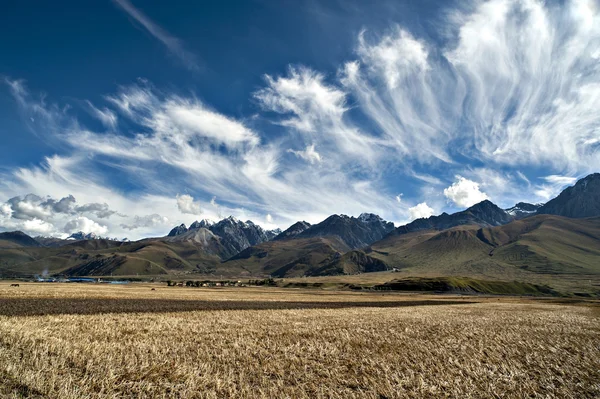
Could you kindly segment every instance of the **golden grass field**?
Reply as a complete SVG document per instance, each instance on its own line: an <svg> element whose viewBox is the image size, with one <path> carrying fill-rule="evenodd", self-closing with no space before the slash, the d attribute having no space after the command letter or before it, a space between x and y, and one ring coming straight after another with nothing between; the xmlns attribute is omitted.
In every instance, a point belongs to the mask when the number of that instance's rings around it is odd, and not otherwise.
<svg viewBox="0 0 600 399"><path fill-rule="evenodd" d="M108 285L20 283L20 288L0 281L0 397L95 398L135 397L196 398L258 397L263 398L587 398L600 397L600 310L597 303L552 299L439 296L266 288L188 288L146 284Z"/></svg>

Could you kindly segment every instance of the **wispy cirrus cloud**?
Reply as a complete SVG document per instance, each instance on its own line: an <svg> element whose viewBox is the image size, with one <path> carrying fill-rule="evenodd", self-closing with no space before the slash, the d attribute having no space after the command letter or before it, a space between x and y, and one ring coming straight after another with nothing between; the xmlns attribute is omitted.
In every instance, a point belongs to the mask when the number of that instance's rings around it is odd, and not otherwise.
<svg viewBox="0 0 600 399"><path fill-rule="evenodd" d="M376 146L380 144L377 138L363 131L348 119L347 93L341 88L326 82L324 75L306 67L290 67L287 76L265 76L266 87L254 93L254 97L265 110L274 112L283 116L277 123L292 130L301 137L307 146L316 144L320 148L327 148L337 162L344 158L356 162L374 163L379 155Z"/></svg>
<svg viewBox="0 0 600 399"><path fill-rule="evenodd" d="M90 101L86 101L87 106L88 105L91 115L97 119L107 128L111 129L115 129L118 123L118 119L115 112L105 107L102 109L95 107Z"/></svg>
<svg viewBox="0 0 600 399"><path fill-rule="evenodd" d="M294 154L312 164L322 162L322 158L320 154L315 150L315 144L307 145L304 150L296 150L288 149L287 151Z"/></svg>
<svg viewBox="0 0 600 399"><path fill-rule="evenodd" d="M200 71L200 64L197 56L186 49L182 41L178 38L172 35L157 24L141 11L137 8L133 6L129 0L113 0L115 4L127 13L131 17L147 30L151 35L162 43L168 50L172 54L177 57L184 66L193 71Z"/></svg>
<svg viewBox="0 0 600 399"><path fill-rule="evenodd" d="M71 195L84 204L107 204L108 208L126 216L101 218L101 208L84 216L112 231L156 235L165 223L190 223L192 217L217 219L229 215L281 224L281 228L298 220L317 222L332 213L358 214L369 210L399 223L437 211L461 209L487 198L507 207L522 199L547 200L575 178L600 168L600 63L600 10L593 1L573 0L558 4L534 0L494 0L472 2L468 10L450 9L438 18L438 31L421 36L404 26L364 30L356 38L355 54L334 70L326 72L294 64L281 73L266 72L263 86L250 95L262 110L256 119L276 126L277 134L265 134L252 118L228 116L191 96L174 95L143 83L123 86L105 96L106 105L93 106L92 111L108 130L100 132L81 124L75 113L29 94L22 80L6 81L27 116L42 122L47 135L61 144L62 156L50 156L38 167L21 168L1 177L0 186L4 193L50 195L58 201ZM126 0L114 1L185 63L189 55L180 41L156 25ZM177 205L177 193L189 193L195 211L183 213ZM118 170L120 186L101 170ZM132 192L121 192L122 186L135 185ZM46 220L41 214L25 220Z"/></svg>
<svg viewBox="0 0 600 399"><path fill-rule="evenodd" d="M286 151L299 143L290 136L283 140L264 142L259 133L244 123L210 109L194 99L168 95L144 85L121 87L118 92L105 97L113 110L130 125L134 126L134 133L120 131L96 132L83 126L76 120L68 123L72 128L54 132L55 138L68 146L75 156L69 157L50 156L40 167L20 169L2 180L10 186L5 192L33 192L61 196L73 195L90 203L84 207L88 219L107 227L112 234L134 238L146 235L159 235L164 226L153 221L169 220L175 223L190 223L195 218L219 219L230 214L256 220L267 220L266 215L272 215L266 225L274 227L274 220L283 228L299 219L317 222L327 217L334 208L343 213L354 214L370 211L402 217L403 207L398 207L392 196L381 195L382 187L375 181L365 178L354 178L344 164L329 163L327 168L321 167L316 149L310 146L301 153L313 163ZM114 189L113 173L118 173L120 183L134 182L139 191L124 193ZM102 218L107 212L116 212L118 219ZM176 195L182 188L195 195ZM217 204L214 196L221 198L225 201ZM112 174L99 171L113 168ZM108 204L109 208L104 210L101 204ZM155 214L160 217L146 218Z"/></svg>

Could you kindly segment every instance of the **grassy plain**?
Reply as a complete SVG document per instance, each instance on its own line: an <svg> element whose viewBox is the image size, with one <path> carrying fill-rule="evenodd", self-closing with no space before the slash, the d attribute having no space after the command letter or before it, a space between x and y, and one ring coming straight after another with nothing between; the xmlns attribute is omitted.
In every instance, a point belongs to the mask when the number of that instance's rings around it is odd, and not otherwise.
<svg viewBox="0 0 600 399"><path fill-rule="evenodd" d="M8 282L0 282L0 397L88 398L137 397L217 398L225 397L300 398L412 398L435 397L474 398L504 397L583 398L600 397L600 312L597 302L555 298L473 297L269 288L188 288L134 283L127 286L20 283L20 287L10 287Z"/></svg>

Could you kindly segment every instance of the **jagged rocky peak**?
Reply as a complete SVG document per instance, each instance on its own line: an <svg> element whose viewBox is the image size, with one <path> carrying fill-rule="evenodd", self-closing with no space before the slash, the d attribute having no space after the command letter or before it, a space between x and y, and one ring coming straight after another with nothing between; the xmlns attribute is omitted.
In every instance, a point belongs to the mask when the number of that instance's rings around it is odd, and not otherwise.
<svg viewBox="0 0 600 399"><path fill-rule="evenodd" d="M358 219L364 222L383 221L383 219L378 215L371 213L363 213L359 215Z"/></svg>
<svg viewBox="0 0 600 399"><path fill-rule="evenodd" d="M92 232L86 234L86 233L80 231L80 232L72 234L72 235L67 238L67 240L106 240L124 242L128 242L130 241L127 237L123 238L103 236L98 235Z"/></svg>
<svg viewBox="0 0 600 399"><path fill-rule="evenodd" d="M386 221L378 215L377 214L369 213L363 213L359 215L358 220L359 220L364 223L369 224L381 224L385 226L390 229L390 230L394 228L394 224L391 222Z"/></svg>
<svg viewBox="0 0 600 399"><path fill-rule="evenodd" d="M341 238L350 248L355 249L365 247L382 238L394 229L393 223L385 221L376 215L364 213L357 218L344 215L332 215L320 223L311 226L295 236L299 238L334 236Z"/></svg>
<svg viewBox="0 0 600 399"><path fill-rule="evenodd" d="M88 240L100 238L93 232L87 234L82 231L80 231L70 235L67 239L74 240Z"/></svg>
<svg viewBox="0 0 600 399"><path fill-rule="evenodd" d="M509 214L517 219L521 219L528 216L535 214L538 210L543 204L534 204L523 202L519 202L514 206L504 210Z"/></svg>
<svg viewBox="0 0 600 399"><path fill-rule="evenodd" d="M124 238L120 239L116 237L106 237L98 235L92 232L88 233L84 233L83 231L79 231L70 235L66 240L105 240L125 242L130 241L126 238Z"/></svg>
<svg viewBox="0 0 600 399"><path fill-rule="evenodd" d="M276 237L280 234L281 234L282 230L279 228L275 228L277 229L267 230L265 232L269 241L273 240Z"/></svg>
<svg viewBox="0 0 600 399"><path fill-rule="evenodd" d="M189 230L193 230L203 228L207 228L215 224L214 222L208 219L201 219L203 220L193 222L190 226L189 229Z"/></svg>
<svg viewBox="0 0 600 399"><path fill-rule="evenodd" d="M183 234L187 232L188 230L185 224L182 223L181 225L175 227L169 232L168 236L171 237Z"/></svg>
<svg viewBox="0 0 600 399"><path fill-rule="evenodd" d="M226 218L219 222L224 222L236 224L240 223L240 221L235 217L231 215L230 216Z"/></svg>

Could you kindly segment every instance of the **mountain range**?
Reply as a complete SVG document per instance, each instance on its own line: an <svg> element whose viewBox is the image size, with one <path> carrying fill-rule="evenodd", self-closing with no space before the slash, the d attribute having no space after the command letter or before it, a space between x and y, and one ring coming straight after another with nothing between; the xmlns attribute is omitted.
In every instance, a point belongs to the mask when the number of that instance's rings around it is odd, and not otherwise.
<svg viewBox="0 0 600 399"><path fill-rule="evenodd" d="M249 220L245 222L229 217L217 222L203 220L192 223L189 228L184 225L174 227L165 237L149 238L134 242L108 239L80 234L73 234L69 240L30 237L20 232L0 233L0 275L5 276L26 276L43 273L69 275L177 275L196 274L226 276L256 276L291 277L354 274L396 269L423 275L472 275L494 278L513 277L528 280L551 276L586 276L595 281L600 272L600 174L592 174L582 179L545 204L519 203L508 209L501 209L488 199L459 212L418 219L398 228L374 214L364 213L357 217L336 214L314 225L301 220L284 231L263 229Z"/></svg>

